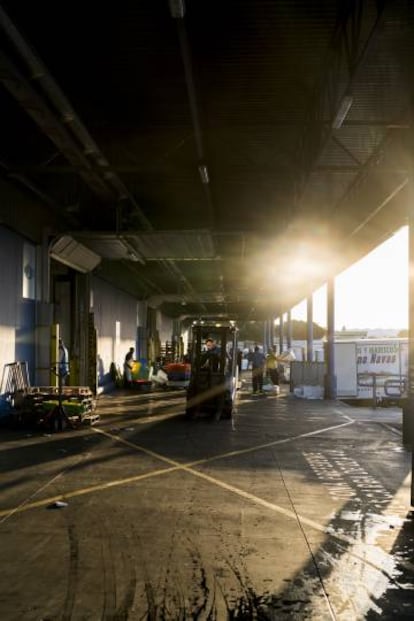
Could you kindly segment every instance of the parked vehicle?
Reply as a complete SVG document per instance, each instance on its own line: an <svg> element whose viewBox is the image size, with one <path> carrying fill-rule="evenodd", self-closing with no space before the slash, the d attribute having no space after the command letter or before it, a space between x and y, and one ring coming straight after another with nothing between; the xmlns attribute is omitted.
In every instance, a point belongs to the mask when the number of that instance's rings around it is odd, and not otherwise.
<svg viewBox="0 0 414 621"><path fill-rule="evenodd" d="M191 372L187 392L186 415L189 419L201 414L210 414L218 420L222 418L228 419L232 417L235 405L238 377L237 352L237 327L231 323L224 325L212 324L198 322L193 325L190 357L191 361ZM217 346L214 356L214 365L212 362L206 349L205 344L207 339L213 339Z"/></svg>
<svg viewBox="0 0 414 621"><path fill-rule="evenodd" d="M390 339L361 339L350 341L335 341L335 371L337 379L337 396L344 399L373 400L383 403L389 402L398 403L407 396L408 370L408 340L403 338L394 338Z"/></svg>

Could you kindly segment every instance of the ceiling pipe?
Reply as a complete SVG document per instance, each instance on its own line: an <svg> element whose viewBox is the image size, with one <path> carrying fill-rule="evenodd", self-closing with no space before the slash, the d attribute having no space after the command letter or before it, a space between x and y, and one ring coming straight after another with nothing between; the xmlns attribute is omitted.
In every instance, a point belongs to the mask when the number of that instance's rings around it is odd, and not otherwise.
<svg viewBox="0 0 414 621"><path fill-rule="evenodd" d="M97 145L79 118L66 97L42 61L20 33L12 21L0 5L0 24L6 34L27 65L30 72L30 78L39 84L60 116L61 121L71 128L74 134L80 139L86 155L100 156L102 165L107 167L108 163L100 151Z"/></svg>
<svg viewBox="0 0 414 621"><path fill-rule="evenodd" d="M145 261L141 254L135 248L122 234L118 234L118 238L125 247L128 253L128 256L129 260L145 265Z"/></svg>
<svg viewBox="0 0 414 621"><path fill-rule="evenodd" d="M209 182L209 175L207 167L205 164L201 164L203 165L199 165L199 171L201 180L203 184L208 184Z"/></svg>
<svg viewBox="0 0 414 621"><path fill-rule="evenodd" d="M205 162L205 156L201 126L199 114L196 90L194 80L194 73L192 63L191 52L184 20L180 18L177 22L177 29L181 55L183 64L189 104L195 141L197 157L199 162L198 167L201 181L205 189L207 203L210 222L210 226L213 228L216 220L209 187L210 178L207 166Z"/></svg>
<svg viewBox="0 0 414 621"><path fill-rule="evenodd" d="M338 108L338 110L332 122L332 129L340 129L345 119L348 114L353 102L353 98L351 94L346 94L342 99Z"/></svg>
<svg viewBox="0 0 414 621"><path fill-rule="evenodd" d="M210 228L214 228L216 223L216 216L213 204L210 187L210 176L206 162L197 98L191 54L191 49L188 40L184 19L177 19L177 30L186 83L191 116L194 133L196 149L198 160L198 167L201 183L203 184L208 210L209 224ZM176 0L169 0L171 9L171 4ZM181 16L184 17L184 11Z"/></svg>
<svg viewBox="0 0 414 621"><path fill-rule="evenodd" d="M1 6L0 7L0 25L28 67L31 79L36 81L42 89L61 121L72 133L82 147L83 155L87 157L95 167L96 173L101 175L103 184L110 188L112 194L119 200L130 200L144 229L151 230L151 225L122 181L111 168L108 161L86 128L61 89L54 79L45 65L32 48L25 40Z"/></svg>
<svg viewBox="0 0 414 621"><path fill-rule="evenodd" d="M0 169L4 172L4 176L18 181L21 185L28 189L35 195L44 203L48 205L50 208L54 209L57 213L61 211L61 207L58 205L46 194L29 179L24 175L20 173L16 172L12 172L8 166L4 162L0 160Z"/></svg>
<svg viewBox="0 0 414 621"><path fill-rule="evenodd" d="M0 7L0 25L30 70L31 78L37 81L59 115L61 120L71 131L82 146L84 154L92 159L97 168L97 172L101 172L103 183L115 190L118 200L129 200L133 206L137 216L144 230L151 231L153 227L123 182L110 167L109 163L83 124L63 92L53 78L47 68L31 47L25 40L1 6ZM179 278L186 284L188 291L194 294L194 290L188 281L174 263L168 260L161 260L160 264L172 275Z"/></svg>
<svg viewBox="0 0 414 621"><path fill-rule="evenodd" d="M82 152L72 136L56 117L37 92L9 59L0 51L0 67L1 81L6 89L17 101L43 132L67 159L71 163L75 170L95 193L105 200L111 199L112 195L104 181L93 169L91 164Z"/></svg>

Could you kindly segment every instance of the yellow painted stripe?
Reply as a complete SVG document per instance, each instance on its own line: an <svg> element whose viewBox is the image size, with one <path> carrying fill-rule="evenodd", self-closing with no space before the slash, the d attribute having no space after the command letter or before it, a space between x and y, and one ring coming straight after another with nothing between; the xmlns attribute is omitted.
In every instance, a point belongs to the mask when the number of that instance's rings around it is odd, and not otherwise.
<svg viewBox="0 0 414 621"><path fill-rule="evenodd" d="M49 505L55 502L95 492L99 492L114 487L138 481L160 475L169 472L180 469L178 466L173 468L166 468L153 471L143 474L112 481L89 487L46 498L38 501L25 504L24 503L13 509L5 509L0 511L0 517L6 516L31 509Z"/></svg>
<svg viewBox="0 0 414 621"><path fill-rule="evenodd" d="M139 481L180 470L197 477L215 486L232 493L245 500L277 513L331 537L349 546L356 546L357 551L362 542L334 531L328 526L323 525L311 519L271 502L209 475L194 469L194 465L201 465L209 462L263 449L304 438L320 434L352 424L355 420L349 419L348 422L305 433L300 435L214 456L186 464L182 464L155 452L130 442L122 438L99 429L94 429L94 431L136 450L141 451L150 456L170 464L169 468L160 469L144 474L113 481L70 492L64 495L60 495L26 504L22 503L18 508L0 511L0 516L9 516L15 513L51 504L59 500L71 498ZM347 553L378 571L387 574L385 568L381 565L371 561L364 555L347 548ZM401 488L406 487L409 476ZM55 475L54 480L61 475Z"/></svg>
<svg viewBox="0 0 414 621"><path fill-rule="evenodd" d="M3 517L7 518L14 514L43 506L47 506L59 500L71 498L87 494L103 491L112 487L124 485L179 470L184 470L197 476L201 475L196 471L191 469L195 466L211 462L216 460L223 459L255 451L285 443L294 441L298 439L323 433L327 431L349 425L354 421L350 420L348 422L292 437L274 441L267 443L198 460L183 464L141 446L133 443L117 435L109 433L101 429L93 428L93 431L134 449L142 452L171 466L171 467L153 471L143 474L112 481L50 497L34 502L23 502L19 506L12 508L0 510L0 518ZM38 493L46 487L44 486L35 493ZM29 499L33 497L32 494Z"/></svg>

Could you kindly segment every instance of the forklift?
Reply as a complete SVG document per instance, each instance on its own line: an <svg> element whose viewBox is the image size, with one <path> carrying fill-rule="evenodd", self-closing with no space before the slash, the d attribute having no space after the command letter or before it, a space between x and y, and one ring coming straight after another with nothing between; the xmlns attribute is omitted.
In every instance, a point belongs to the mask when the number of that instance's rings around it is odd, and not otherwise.
<svg viewBox="0 0 414 621"><path fill-rule="evenodd" d="M231 419L235 410L236 393L238 385L237 344L237 327L231 322L224 324L200 322L193 323L190 355L191 373L187 390L186 411L186 417L191 419L204 415L210 415L217 420L224 419ZM216 343L213 362L210 354L206 349L206 341L211 339Z"/></svg>

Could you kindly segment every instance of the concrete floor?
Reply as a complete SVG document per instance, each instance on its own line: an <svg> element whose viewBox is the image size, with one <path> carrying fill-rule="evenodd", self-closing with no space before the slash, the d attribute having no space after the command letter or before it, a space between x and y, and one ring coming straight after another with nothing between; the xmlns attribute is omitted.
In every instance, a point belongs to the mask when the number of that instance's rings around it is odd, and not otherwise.
<svg viewBox="0 0 414 621"><path fill-rule="evenodd" d="M242 389L234 421L216 421L204 417L190 422L184 418L184 393L121 393L99 396L98 411L102 419L97 426L49 435L41 431L0 431L1 494L0 499L0 620L102 620L307 620L414 619L414 529L410 504L411 454L401 446L401 410L352 408L341 403L298 399L285 392L279 396L252 396ZM54 507L59 500L68 505Z"/></svg>

